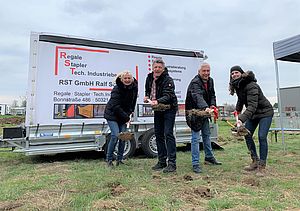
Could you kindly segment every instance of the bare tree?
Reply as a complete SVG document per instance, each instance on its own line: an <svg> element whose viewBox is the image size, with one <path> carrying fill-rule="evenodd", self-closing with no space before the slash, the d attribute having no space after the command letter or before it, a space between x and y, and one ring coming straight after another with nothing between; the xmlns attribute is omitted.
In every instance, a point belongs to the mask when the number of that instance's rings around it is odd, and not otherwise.
<svg viewBox="0 0 300 211"><path fill-rule="evenodd" d="M11 106L13 108L18 107L18 101L17 100L13 100Z"/></svg>
<svg viewBox="0 0 300 211"><path fill-rule="evenodd" d="M20 96L21 107L26 107L27 100L25 96Z"/></svg>
<svg viewBox="0 0 300 211"><path fill-rule="evenodd" d="M229 112L230 113L234 111L235 109L235 105L231 104L229 104L225 103L224 106L225 111Z"/></svg>

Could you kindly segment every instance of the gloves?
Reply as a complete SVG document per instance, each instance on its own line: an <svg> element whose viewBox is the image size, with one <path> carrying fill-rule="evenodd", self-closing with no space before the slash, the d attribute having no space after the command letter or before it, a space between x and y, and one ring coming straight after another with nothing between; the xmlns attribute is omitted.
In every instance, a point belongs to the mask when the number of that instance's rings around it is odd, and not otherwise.
<svg viewBox="0 0 300 211"><path fill-rule="evenodd" d="M212 105L211 107L210 105L210 108L213 112L214 116L214 123L216 123L216 121L218 118L218 108L216 106Z"/></svg>

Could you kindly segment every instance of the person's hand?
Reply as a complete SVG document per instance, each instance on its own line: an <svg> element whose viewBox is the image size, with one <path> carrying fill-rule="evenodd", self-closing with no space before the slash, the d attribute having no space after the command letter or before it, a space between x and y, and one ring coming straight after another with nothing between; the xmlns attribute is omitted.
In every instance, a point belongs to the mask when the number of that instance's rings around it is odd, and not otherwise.
<svg viewBox="0 0 300 211"><path fill-rule="evenodd" d="M241 120L238 120L236 124L238 128L239 127L243 125L243 124Z"/></svg>
<svg viewBox="0 0 300 211"><path fill-rule="evenodd" d="M208 108L207 109L206 107L205 112L212 113L214 111L212 109Z"/></svg>
<svg viewBox="0 0 300 211"><path fill-rule="evenodd" d="M206 112L210 113L211 115L214 111L214 109L206 108L205 111Z"/></svg>
<svg viewBox="0 0 300 211"><path fill-rule="evenodd" d="M212 115L213 113L214 119L215 124L217 119L218 119L219 113L217 112L219 112L217 107L213 105L211 106L210 107Z"/></svg>
<svg viewBox="0 0 300 211"><path fill-rule="evenodd" d="M149 97L147 96L145 96L143 100L145 102L143 103L148 103Z"/></svg>
<svg viewBox="0 0 300 211"><path fill-rule="evenodd" d="M151 104L151 106L157 105L158 103L158 101L156 100L152 100L150 104Z"/></svg>

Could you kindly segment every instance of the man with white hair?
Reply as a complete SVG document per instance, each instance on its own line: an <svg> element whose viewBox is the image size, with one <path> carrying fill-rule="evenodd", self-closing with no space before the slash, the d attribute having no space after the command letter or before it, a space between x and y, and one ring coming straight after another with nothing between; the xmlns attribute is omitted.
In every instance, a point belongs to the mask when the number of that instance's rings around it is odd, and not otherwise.
<svg viewBox="0 0 300 211"><path fill-rule="evenodd" d="M191 81L188 87L185 101L186 119L188 124L192 130L191 146L192 160L192 165L194 173L201 173L201 168L199 164L200 154L199 150L200 130L202 136L203 146L205 154L204 164L217 165L221 165L221 163L216 160L212 151L210 135L209 117L199 116L195 114L189 114L188 110L195 109L201 110L209 112L216 107L216 99L213 80L210 76L210 65L207 63L202 63L198 71L198 73Z"/></svg>

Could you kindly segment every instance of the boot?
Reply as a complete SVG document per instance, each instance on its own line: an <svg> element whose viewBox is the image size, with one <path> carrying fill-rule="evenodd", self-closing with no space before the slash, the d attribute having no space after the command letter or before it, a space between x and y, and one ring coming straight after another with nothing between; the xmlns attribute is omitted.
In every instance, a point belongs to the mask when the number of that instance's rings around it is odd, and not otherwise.
<svg viewBox="0 0 300 211"><path fill-rule="evenodd" d="M205 159L204 164L207 165L222 165L222 163L216 160L217 159L213 157L211 158L206 158L205 156Z"/></svg>
<svg viewBox="0 0 300 211"><path fill-rule="evenodd" d="M171 173L176 172L176 165L172 164L168 164L168 166L167 167L163 169L163 173Z"/></svg>
<svg viewBox="0 0 300 211"><path fill-rule="evenodd" d="M108 161L107 162L107 167L111 167L110 168L114 166L112 161L110 160Z"/></svg>
<svg viewBox="0 0 300 211"><path fill-rule="evenodd" d="M244 170L247 171L253 171L257 169L258 167L259 161L257 159L253 159L251 164L250 165L245 167Z"/></svg>
<svg viewBox="0 0 300 211"><path fill-rule="evenodd" d="M197 174L201 173L202 171L200 165L193 165L193 172Z"/></svg>
<svg viewBox="0 0 300 211"><path fill-rule="evenodd" d="M266 167L266 163L264 162L259 162L256 174L257 177L264 177L266 173L266 169L265 171Z"/></svg>
<svg viewBox="0 0 300 211"><path fill-rule="evenodd" d="M117 159L116 166L122 165L126 165L121 159L120 161L118 160Z"/></svg>
<svg viewBox="0 0 300 211"><path fill-rule="evenodd" d="M159 162L154 166L153 165L152 170L157 171L163 170L166 166L167 168L167 164L165 163Z"/></svg>

